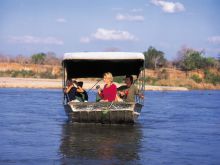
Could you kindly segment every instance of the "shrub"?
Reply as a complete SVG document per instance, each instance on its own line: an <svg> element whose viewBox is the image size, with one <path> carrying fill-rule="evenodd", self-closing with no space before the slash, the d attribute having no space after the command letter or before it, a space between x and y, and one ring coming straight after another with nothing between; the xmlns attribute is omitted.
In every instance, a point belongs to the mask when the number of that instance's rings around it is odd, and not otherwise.
<svg viewBox="0 0 220 165"><path fill-rule="evenodd" d="M205 80L207 83L211 83L215 85L218 84L220 84L220 76L210 72L209 70L206 70L204 71L205 75Z"/></svg>
<svg viewBox="0 0 220 165"><path fill-rule="evenodd" d="M114 77L114 80L113 81L118 83L122 83L124 79L124 77L122 76L118 76Z"/></svg>
<svg viewBox="0 0 220 165"><path fill-rule="evenodd" d="M193 80L197 83L201 83L202 81L202 79L197 75L192 75L191 78Z"/></svg>
<svg viewBox="0 0 220 165"><path fill-rule="evenodd" d="M18 77L18 71L12 71L11 73L11 77Z"/></svg>
<svg viewBox="0 0 220 165"><path fill-rule="evenodd" d="M156 85L156 83L158 80L158 78L156 78L148 76L148 77L145 78L145 82L147 82L147 84Z"/></svg>
<svg viewBox="0 0 220 165"><path fill-rule="evenodd" d="M45 72L43 72L39 73L39 77L41 78L45 78L54 79L56 78L56 75L53 75L51 72L47 71Z"/></svg>

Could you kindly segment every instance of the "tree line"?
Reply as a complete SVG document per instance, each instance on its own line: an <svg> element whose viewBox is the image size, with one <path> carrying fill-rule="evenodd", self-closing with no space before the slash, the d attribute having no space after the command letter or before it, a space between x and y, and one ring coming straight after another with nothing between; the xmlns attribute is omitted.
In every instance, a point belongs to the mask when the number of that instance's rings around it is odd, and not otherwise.
<svg viewBox="0 0 220 165"><path fill-rule="evenodd" d="M161 51L151 46L150 46L147 51L143 52L145 59L145 69L151 69L156 70L160 72L159 76L156 78L147 76L147 80L148 84L156 84L157 81L165 79L168 79L166 68L174 68L186 72L186 76L189 71L199 69L203 70L205 76L206 77L202 78L195 74L190 77L188 77L197 83L206 82L204 83L220 84L220 73L219 75L220 68L220 54L218 58L206 57L204 51L199 51L189 48L183 48L178 51L176 59L172 61L166 60L164 52ZM55 66L61 66L62 59L57 57L55 53L51 52L45 53L39 53L33 54L30 56L18 55L14 57L4 55L0 54L0 62L11 63L18 63L23 65L28 64L48 65ZM62 73L61 68L58 73L54 74L50 68L48 71L42 72L37 73L30 70L21 70L15 71L17 70L0 71L0 76L23 77L51 78L62 78ZM218 73L210 71L211 68L217 69ZM120 78L120 82L122 82L122 78Z"/></svg>
<svg viewBox="0 0 220 165"><path fill-rule="evenodd" d="M42 53L37 53L30 56L18 55L14 57L9 56L1 54L0 55L0 62L14 63L25 64L32 64L49 65L61 65L61 58L58 58L55 53L51 52L46 53L40 52Z"/></svg>
<svg viewBox="0 0 220 165"><path fill-rule="evenodd" d="M190 77L188 77L194 81L194 82L199 83L203 82L206 83L210 83L214 85L220 84L220 56L219 54L218 58L210 57L206 57L204 51L199 51L189 48L183 48L177 53L177 57L176 59L172 61L168 61L165 57L163 52L158 50L153 47L149 47L147 51L145 53L144 51L145 59L145 68L154 70L162 68L175 68L182 71L186 72L186 74L190 71L197 70L199 69L203 71L204 75L204 78L201 78L199 75L195 74ZM150 77L148 77L148 83L152 81L154 85L154 83L155 83L162 78L162 79L166 79L166 70L162 69L161 73L162 77L155 78L157 79ZM213 69L217 70L217 73L212 72L211 69Z"/></svg>
<svg viewBox="0 0 220 165"><path fill-rule="evenodd" d="M220 70L220 54L218 59L211 57L206 57L204 52L203 51L199 51L189 48L183 48L177 53L177 57L174 61L169 61L165 58L165 54L161 51L151 46L150 46L147 51L143 52L143 53L145 57L145 68L148 69L154 69L154 70L159 68L168 67L176 68L183 71L189 71L197 69L201 69L216 68ZM0 62L6 62L10 63L14 62L22 64L31 64L52 65L61 65L61 63L62 59L57 57L55 53L51 52L45 53L40 52L42 53L37 53L30 56L18 55L14 57L10 57L5 55L0 54Z"/></svg>
<svg viewBox="0 0 220 165"><path fill-rule="evenodd" d="M219 58L209 57L205 57L205 55L204 51L199 51L189 48L183 48L177 53L177 57L176 59L172 61L168 61L165 57L163 52L151 46L150 46L146 52L143 52L145 57L145 68L150 69L156 69L164 67L174 67L183 71L189 71L197 69L202 69L215 68L220 70L220 56L219 54Z"/></svg>

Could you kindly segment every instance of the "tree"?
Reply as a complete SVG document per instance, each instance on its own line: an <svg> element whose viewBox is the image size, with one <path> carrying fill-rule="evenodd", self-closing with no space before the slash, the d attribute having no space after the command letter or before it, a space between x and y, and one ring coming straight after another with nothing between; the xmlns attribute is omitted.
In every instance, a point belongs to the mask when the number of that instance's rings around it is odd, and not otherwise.
<svg viewBox="0 0 220 165"><path fill-rule="evenodd" d="M61 59L57 58L55 53L53 52L48 52L46 55L45 60L45 64L52 65L60 65L61 63Z"/></svg>
<svg viewBox="0 0 220 165"><path fill-rule="evenodd" d="M194 50L190 48L181 48L183 49L178 52L178 58L175 63L177 66L178 67L185 71L188 71L196 69L204 69L212 67L215 67L217 61L214 58L210 57L204 57L204 52L202 51L200 52L196 50Z"/></svg>
<svg viewBox="0 0 220 165"><path fill-rule="evenodd" d="M1 54L0 55L0 62L9 62L10 60L8 56Z"/></svg>
<svg viewBox="0 0 220 165"><path fill-rule="evenodd" d="M22 55L17 55L15 58L15 62L19 63L20 64L24 64L29 62L29 58Z"/></svg>
<svg viewBox="0 0 220 165"><path fill-rule="evenodd" d="M149 47L147 52L144 52L145 60L145 68L154 69L156 69L158 67L165 66L167 60L164 57L164 53L161 51L156 50L154 47L151 46Z"/></svg>
<svg viewBox="0 0 220 165"><path fill-rule="evenodd" d="M218 62L215 58L211 57L206 57L208 58L203 57L202 62L202 68L204 68L204 69L212 67L217 68L219 66L218 63Z"/></svg>
<svg viewBox="0 0 220 165"><path fill-rule="evenodd" d="M186 71L197 69L200 69L202 65L202 57L200 53L196 51L189 51L184 57L182 65L182 69Z"/></svg>
<svg viewBox="0 0 220 165"><path fill-rule="evenodd" d="M46 54L44 53L37 53L39 54L35 54L31 56L31 59L32 63L37 64L44 64L46 56Z"/></svg>

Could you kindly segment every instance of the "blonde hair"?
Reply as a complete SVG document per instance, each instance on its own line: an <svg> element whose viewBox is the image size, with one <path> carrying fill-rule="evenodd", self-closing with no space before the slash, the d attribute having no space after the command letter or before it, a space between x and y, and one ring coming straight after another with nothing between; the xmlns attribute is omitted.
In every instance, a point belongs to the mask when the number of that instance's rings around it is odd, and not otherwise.
<svg viewBox="0 0 220 165"><path fill-rule="evenodd" d="M103 73L105 74L102 76L107 78L111 81L113 81L113 77L112 73L108 72L105 72L107 73Z"/></svg>

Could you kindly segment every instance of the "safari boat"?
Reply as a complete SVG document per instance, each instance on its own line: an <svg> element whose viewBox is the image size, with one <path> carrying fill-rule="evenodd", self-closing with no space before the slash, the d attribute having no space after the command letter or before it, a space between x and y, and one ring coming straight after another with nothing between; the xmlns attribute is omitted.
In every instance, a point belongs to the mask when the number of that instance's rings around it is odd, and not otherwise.
<svg viewBox="0 0 220 165"><path fill-rule="evenodd" d="M63 67L63 86L65 88L67 80L71 79L88 78L102 78L105 72L111 72L114 77L120 76L131 75L135 77L134 81L140 92L140 93L144 93L145 82L145 78L144 65L145 59L143 53L123 52L76 52L74 53L65 53L63 59L62 63ZM136 97L135 102L98 102L94 101L82 102L68 102L68 101L64 93L63 102L65 111L70 121L74 122L89 123L107 123L111 124L130 123L134 123L137 119L141 112L142 106L144 105L144 101L142 98Z"/></svg>

